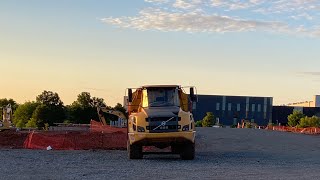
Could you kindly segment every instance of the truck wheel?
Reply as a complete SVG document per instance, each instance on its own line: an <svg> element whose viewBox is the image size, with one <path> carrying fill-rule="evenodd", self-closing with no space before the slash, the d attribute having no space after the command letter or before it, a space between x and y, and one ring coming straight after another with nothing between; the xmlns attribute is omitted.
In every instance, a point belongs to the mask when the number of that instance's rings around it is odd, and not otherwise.
<svg viewBox="0 0 320 180"><path fill-rule="evenodd" d="M181 152L181 147L178 145L171 145L171 152L174 154L180 154Z"/></svg>
<svg viewBox="0 0 320 180"><path fill-rule="evenodd" d="M129 154L129 159L141 159L143 158L142 147L142 146L135 144L130 145L130 143L128 140L127 146L128 156Z"/></svg>
<svg viewBox="0 0 320 180"><path fill-rule="evenodd" d="M183 144L180 154L181 159L186 160L193 160L195 157L195 144L193 143L188 143L184 145Z"/></svg>

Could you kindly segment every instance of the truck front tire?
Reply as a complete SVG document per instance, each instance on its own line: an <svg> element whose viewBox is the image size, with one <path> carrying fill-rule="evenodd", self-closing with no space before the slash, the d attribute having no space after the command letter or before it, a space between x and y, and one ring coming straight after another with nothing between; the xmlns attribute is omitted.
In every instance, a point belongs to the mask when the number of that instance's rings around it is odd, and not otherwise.
<svg viewBox="0 0 320 180"><path fill-rule="evenodd" d="M193 160L195 157L195 144L193 143L189 143L182 145L182 146L180 154L181 159L186 160Z"/></svg>
<svg viewBox="0 0 320 180"><path fill-rule="evenodd" d="M141 159L143 158L142 147L141 145L133 144L131 145L129 141L127 143L127 148L129 159Z"/></svg>

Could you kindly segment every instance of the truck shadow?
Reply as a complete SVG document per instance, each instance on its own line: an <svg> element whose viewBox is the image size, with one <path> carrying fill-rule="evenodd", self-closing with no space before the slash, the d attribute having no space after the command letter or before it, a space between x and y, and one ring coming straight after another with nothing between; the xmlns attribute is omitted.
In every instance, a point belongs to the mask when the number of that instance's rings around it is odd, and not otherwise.
<svg viewBox="0 0 320 180"><path fill-rule="evenodd" d="M177 154L168 154L158 153L146 154L143 159L147 161L163 161L170 162L174 161L189 162L196 162L198 161L203 163L214 162L245 162L243 161L252 162L265 162L272 158L273 157L269 154L264 153L260 152L243 152L230 151L226 152L196 152L196 156L194 160L181 160L179 155Z"/></svg>

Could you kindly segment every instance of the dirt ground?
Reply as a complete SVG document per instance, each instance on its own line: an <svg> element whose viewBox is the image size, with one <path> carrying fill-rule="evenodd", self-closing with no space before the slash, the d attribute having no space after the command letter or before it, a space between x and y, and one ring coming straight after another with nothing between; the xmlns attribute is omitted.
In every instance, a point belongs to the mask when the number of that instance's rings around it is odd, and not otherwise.
<svg viewBox="0 0 320 180"><path fill-rule="evenodd" d="M128 160L126 151L108 151L100 150L78 151L49 151L18 149L0 149L0 157L1 179L320 179L320 158L319 154L320 148L320 136L314 136L272 131L251 129L197 128L196 159L189 161L180 160L178 155L163 155L157 154L145 155L143 160Z"/></svg>

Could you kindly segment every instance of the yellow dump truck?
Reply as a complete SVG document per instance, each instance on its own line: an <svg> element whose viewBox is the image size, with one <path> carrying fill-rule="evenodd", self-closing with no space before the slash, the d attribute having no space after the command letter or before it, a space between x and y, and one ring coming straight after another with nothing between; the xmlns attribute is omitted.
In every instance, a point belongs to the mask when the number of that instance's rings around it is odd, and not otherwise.
<svg viewBox="0 0 320 180"><path fill-rule="evenodd" d="M185 93L184 89L178 85L147 85L149 86L144 86L134 89L128 88L128 111L129 115L128 124L128 139L127 146L128 154L130 159L139 159L143 158L143 146L154 146L161 149L166 148L171 146L171 152L175 154L179 154L182 159L190 160L195 158L195 124L192 113L192 105L197 100L194 87L190 87L190 91L189 95Z"/></svg>

